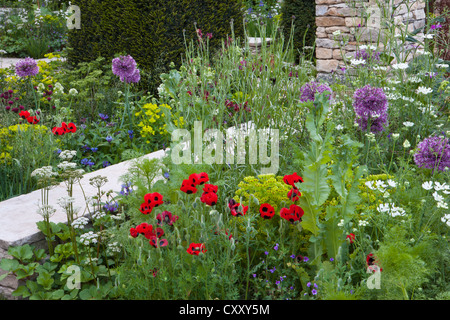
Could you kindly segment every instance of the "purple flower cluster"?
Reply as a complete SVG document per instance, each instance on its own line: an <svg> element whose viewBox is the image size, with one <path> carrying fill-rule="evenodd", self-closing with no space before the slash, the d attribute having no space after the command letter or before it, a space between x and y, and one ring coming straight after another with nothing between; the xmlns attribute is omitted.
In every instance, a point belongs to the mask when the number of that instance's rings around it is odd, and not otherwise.
<svg viewBox="0 0 450 320"><path fill-rule="evenodd" d="M24 59L23 59L16 63L16 74L21 77L32 76L36 76L39 72L39 68L36 61L32 58L28 57Z"/></svg>
<svg viewBox="0 0 450 320"><path fill-rule="evenodd" d="M417 151L414 155L414 160L417 166L422 168L426 168L434 170L437 169L440 171L444 171L446 167L450 169L450 146L448 138L442 138L435 136L437 137L432 137L426 138L421 142L417 145Z"/></svg>
<svg viewBox="0 0 450 320"><path fill-rule="evenodd" d="M387 115L388 104L388 100L383 90L383 89L370 86L371 85L367 85L356 90L353 97L354 102L353 105L357 118L355 120L361 130L366 131L370 124L370 131L374 133L383 131L387 123L388 113Z"/></svg>
<svg viewBox="0 0 450 320"><path fill-rule="evenodd" d="M381 52L375 51L369 52L371 51L365 51L367 50L364 49L356 51L355 55L355 59L362 59L367 63L372 63L375 61L380 61L380 58Z"/></svg>
<svg viewBox="0 0 450 320"><path fill-rule="evenodd" d="M300 100L301 102L314 101L315 99L315 94L319 94L324 92L327 91L332 92L330 87L327 85L319 82L313 81L310 82L305 84L301 87L300 92L301 90ZM327 96L330 98L331 94Z"/></svg>
<svg viewBox="0 0 450 320"><path fill-rule="evenodd" d="M137 69L137 64L135 60L129 55L125 56L121 56L112 60L112 73L119 77L122 82L131 83L136 83L140 81L140 72L138 68Z"/></svg>

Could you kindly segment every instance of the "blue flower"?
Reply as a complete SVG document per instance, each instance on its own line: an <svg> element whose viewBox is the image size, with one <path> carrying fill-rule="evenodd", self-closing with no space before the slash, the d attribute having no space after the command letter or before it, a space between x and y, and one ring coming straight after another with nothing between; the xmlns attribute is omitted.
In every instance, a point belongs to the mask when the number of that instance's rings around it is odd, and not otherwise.
<svg viewBox="0 0 450 320"><path fill-rule="evenodd" d="M81 160L81 164L87 166L92 167L95 163L91 160L87 158L85 158Z"/></svg>
<svg viewBox="0 0 450 320"><path fill-rule="evenodd" d="M107 142L111 142L113 139L113 137L109 135L105 138Z"/></svg>
<svg viewBox="0 0 450 320"><path fill-rule="evenodd" d="M99 117L103 120L107 120L109 117L109 116L105 114L99 113Z"/></svg>
<svg viewBox="0 0 450 320"><path fill-rule="evenodd" d="M130 139L133 139L134 135L134 134L133 130L128 130L128 134Z"/></svg>
<svg viewBox="0 0 450 320"><path fill-rule="evenodd" d="M97 152L98 150L98 148L96 147L92 148L91 149L92 152Z"/></svg>
<svg viewBox="0 0 450 320"><path fill-rule="evenodd" d="M108 204L108 202L103 206L104 210L110 213L114 213L115 212L118 210L118 206L119 206L117 202L116 201L114 202L109 202Z"/></svg>
<svg viewBox="0 0 450 320"><path fill-rule="evenodd" d="M111 163L107 161L103 161L102 165L104 168L110 166L111 164Z"/></svg>

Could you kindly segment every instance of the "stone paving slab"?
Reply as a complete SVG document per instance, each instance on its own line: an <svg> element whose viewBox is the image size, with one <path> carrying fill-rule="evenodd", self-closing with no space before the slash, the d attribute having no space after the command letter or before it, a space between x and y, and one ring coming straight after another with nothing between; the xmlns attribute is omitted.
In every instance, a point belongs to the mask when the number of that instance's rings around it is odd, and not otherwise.
<svg viewBox="0 0 450 320"><path fill-rule="evenodd" d="M44 237L37 227L36 223L43 220L41 216L37 213L41 200L41 190L37 190L30 193L22 195L0 202L0 248L6 251L11 246L15 246L35 243L41 241ZM108 181L102 188L103 191L113 190L115 192L120 192L122 183L119 178L127 173L130 165L134 160L129 160L92 172L85 174L80 181L80 184L74 185L73 196L76 200L73 206L81 208L79 216L84 212L87 214L85 199L92 196L96 195L97 190L89 184L89 179L99 175L108 177ZM66 215L62 208L57 204L60 197L67 196L66 183L62 183L49 191L49 204L58 211L50 218L51 222L57 223L61 222L66 223L67 219ZM150 159L159 158L163 158L165 154L164 150L160 150L141 157Z"/></svg>
<svg viewBox="0 0 450 320"><path fill-rule="evenodd" d="M0 57L0 68L8 68L11 66L15 66L16 63L25 58L16 58ZM41 59L34 59L37 61L44 61L48 62L52 61L57 60L65 61L65 58L43 58Z"/></svg>

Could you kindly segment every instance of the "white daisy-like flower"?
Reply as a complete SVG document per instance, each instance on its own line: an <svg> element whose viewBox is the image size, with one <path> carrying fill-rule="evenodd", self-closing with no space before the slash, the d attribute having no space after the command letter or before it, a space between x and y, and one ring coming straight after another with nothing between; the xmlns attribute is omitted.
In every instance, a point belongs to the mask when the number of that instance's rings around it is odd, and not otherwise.
<svg viewBox="0 0 450 320"><path fill-rule="evenodd" d="M395 188L397 187L397 182L393 181L395 180L389 179L388 178L387 182L390 187Z"/></svg>
<svg viewBox="0 0 450 320"><path fill-rule="evenodd" d="M445 214L441 219L441 221L445 223L449 226L450 226L450 214Z"/></svg>
<svg viewBox="0 0 450 320"><path fill-rule="evenodd" d="M421 80L420 78L416 76L413 76L409 78L408 79L407 81L414 83L418 83L422 82L422 78Z"/></svg>
<svg viewBox="0 0 450 320"><path fill-rule="evenodd" d="M407 64L409 63L396 63L398 64L394 64L393 63L392 68L398 70L403 70L407 69L409 65Z"/></svg>
<svg viewBox="0 0 450 320"><path fill-rule="evenodd" d="M422 94L426 95L434 91L433 90L433 89L426 87L420 86L416 91L417 94Z"/></svg>
<svg viewBox="0 0 450 320"><path fill-rule="evenodd" d="M444 197L441 195L437 193L439 192L435 191L432 195L436 202L442 202L444 201Z"/></svg>
<svg viewBox="0 0 450 320"><path fill-rule="evenodd" d="M448 203L446 203L442 201L438 202L437 203L437 208L449 209L447 208L449 208L447 204Z"/></svg>
<svg viewBox="0 0 450 320"><path fill-rule="evenodd" d="M436 68L441 68L445 69L449 67L449 65L447 64L436 64L436 66L435 64Z"/></svg>
<svg viewBox="0 0 450 320"><path fill-rule="evenodd" d="M433 189L433 181L429 181L425 182L422 184L422 188L426 190L430 190Z"/></svg>
<svg viewBox="0 0 450 320"><path fill-rule="evenodd" d="M414 123L413 122L405 121L407 122L403 122L403 125L406 127L410 127L414 126Z"/></svg>
<svg viewBox="0 0 450 320"><path fill-rule="evenodd" d="M410 142L406 139L403 144L404 149L405 148L409 148L411 146Z"/></svg>
<svg viewBox="0 0 450 320"><path fill-rule="evenodd" d="M450 186L445 183L441 184L440 182L435 182L434 190L439 191L444 190L448 190L450 187Z"/></svg>
<svg viewBox="0 0 450 320"><path fill-rule="evenodd" d="M356 66L358 65L365 64L365 60L363 59L351 59L350 61L352 65Z"/></svg>

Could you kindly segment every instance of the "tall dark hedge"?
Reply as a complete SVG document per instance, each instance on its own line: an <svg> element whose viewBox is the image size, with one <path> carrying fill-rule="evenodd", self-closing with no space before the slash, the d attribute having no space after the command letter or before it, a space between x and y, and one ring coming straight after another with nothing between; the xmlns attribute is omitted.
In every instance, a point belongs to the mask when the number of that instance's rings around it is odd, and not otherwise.
<svg viewBox="0 0 450 320"><path fill-rule="evenodd" d="M231 20L233 20L233 28L236 36L243 40L242 0L84 0L73 0L72 4L79 6L81 13L81 29L75 29L69 30L68 44L68 61L73 65L82 62L89 62L100 56L111 59L118 54L129 54L137 61L142 71L148 74L147 78L142 77L141 83L150 91L154 91L160 82L159 75L167 71L170 63L174 62L176 67L180 67L185 47L183 29L187 40L196 39L196 27L202 30L203 34L212 33L213 37L210 41L210 47L214 49L221 46L221 41L231 34Z"/></svg>
<svg viewBox="0 0 450 320"><path fill-rule="evenodd" d="M294 24L293 46L294 46L296 61L299 57L298 50L302 51L303 46L313 46L315 42L316 27L315 20L315 9L316 5L314 0L283 0L281 7L281 12L282 16L281 21L281 25L286 41L289 37L291 32L292 20Z"/></svg>

